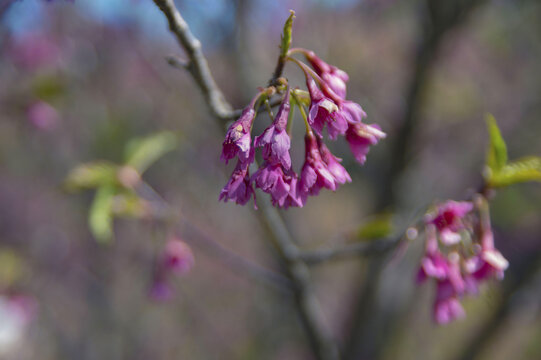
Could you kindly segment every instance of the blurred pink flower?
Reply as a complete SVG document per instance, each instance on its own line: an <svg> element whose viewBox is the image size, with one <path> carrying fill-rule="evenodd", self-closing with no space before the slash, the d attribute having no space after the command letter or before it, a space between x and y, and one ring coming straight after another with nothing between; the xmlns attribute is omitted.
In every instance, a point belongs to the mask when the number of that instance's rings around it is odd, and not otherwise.
<svg viewBox="0 0 541 360"><path fill-rule="evenodd" d="M164 268L168 271L173 272L177 274L185 274L190 271L194 264L194 257L191 248L184 242L176 238L174 238L167 241L164 251L162 260Z"/></svg>
<svg viewBox="0 0 541 360"><path fill-rule="evenodd" d="M464 318L465 316L465 312L458 298L458 294L455 289L450 280L444 280L442 281L437 281L436 298L434 304L434 321L438 324L443 325L457 319Z"/></svg>
<svg viewBox="0 0 541 360"><path fill-rule="evenodd" d="M174 295L174 290L171 281L171 275L185 275L191 270L195 263L193 253L190 247L183 241L175 237L171 237L166 243L162 252L158 259L158 262L155 268L152 283L149 292L149 296L153 301L163 302L171 300Z"/></svg>
<svg viewBox="0 0 541 360"><path fill-rule="evenodd" d="M440 234L441 240L445 245L451 245L460 242L461 238L459 231L465 228L463 221L462 221L466 214L473 210L473 204L470 202L464 202L448 201L439 207L436 215L428 218L428 221L436 226Z"/></svg>
<svg viewBox="0 0 541 360"><path fill-rule="evenodd" d="M484 229L484 231L481 242L481 252L467 260L467 270L477 282L487 279L494 278L494 277L500 280L504 278L504 271L508 268L509 263L503 256L500 251L495 248L493 234L491 229Z"/></svg>
<svg viewBox="0 0 541 360"><path fill-rule="evenodd" d="M60 120L60 117L56 109L44 101L38 100L30 105L27 109L27 117L30 123L38 129L47 131L55 128L58 124Z"/></svg>
<svg viewBox="0 0 541 360"><path fill-rule="evenodd" d="M149 292L149 297L153 300L159 302L167 302L173 298L173 291L170 285L165 281L160 279L153 282Z"/></svg>

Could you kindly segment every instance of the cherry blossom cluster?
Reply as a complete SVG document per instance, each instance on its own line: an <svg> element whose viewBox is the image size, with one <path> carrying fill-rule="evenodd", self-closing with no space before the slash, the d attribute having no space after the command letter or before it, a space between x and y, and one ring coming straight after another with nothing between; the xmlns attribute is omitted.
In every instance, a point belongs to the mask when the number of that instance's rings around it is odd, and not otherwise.
<svg viewBox="0 0 541 360"><path fill-rule="evenodd" d="M288 53L287 60L296 64L304 73L308 92L297 89L290 89L286 79L280 77L280 85L274 86L261 90L243 111L241 116L228 129L223 146L221 157L226 163L236 157L237 163L229 180L220 193L220 200L231 201L244 205L253 197L255 206L255 188L259 188L264 192L270 194L273 205L281 208L296 207L303 207L308 197L318 195L321 189L325 188L334 191L341 185L352 180L350 175L340 163L341 159L332 154L324 142L324 130L332 141L344 135L355 158L360 164L364 163L370 147L386 136L377 125L363 123L366 114L359 104L346 99L346 84L349 76L343 71L323 61L312 52L304 49L291 49ZM304 163L298 174L293 168L290 154L291 140L292 104L298 107L306 126ZM252 138L252 130L257 108L276 92L282 95L281 104L270 125L259 135ZM261 148L262 163L251 176L250 169L255 160L255 152L256 148ZM290 56L296 53L302 53L309 64Z"/></svg>
<svg viewBox="0 0 541 360"><path fill-rule="evenodd" d="M508 266L508 262L495 247L493 233L491 227L487 201L480 196L473 202L466 201L462 202L449 201L439 206L433 214L428 214L426 218L425 231L426 238L425 251L417 276L417 281L421 283L431 277L436 283L436 293L434 305L434 321L439 324L446 324L455 319L464 317L465 313L460 301L464 295L477 295L480 283L493 278L503 279L504 271Z"/></svg>

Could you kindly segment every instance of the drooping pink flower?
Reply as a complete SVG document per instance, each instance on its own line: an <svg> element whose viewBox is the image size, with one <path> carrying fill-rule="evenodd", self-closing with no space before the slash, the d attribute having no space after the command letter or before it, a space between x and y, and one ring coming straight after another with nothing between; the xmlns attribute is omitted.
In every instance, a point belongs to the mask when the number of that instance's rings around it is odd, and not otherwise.
<svg viewBox="0 0 541 360"><path fill-rule="evenodd" d="M434 319L436 323L441 325L446 324L454 320L465 317L465 312L458 298L458 294L450 280L437 280L436 297L434 304Z"/></svg>
<svg viewBox="0 0 541 360"><path fill-rule="evenodd" d="M346 100L338 101L338 106L346 120L347 120L348 124L352 125L360 123L363 119L367 116L365 112L359 104L352 101Z"/></svg>
<svg viewBox="0 0 541 360"><path fill-rule="evenodd" d="M473 204L470 202L463 202L449 201L439 207L436 215L428 220L428 221L436 226L440 234L441 241L448 246L460 242L461 238L459 233L464 227L463 219L473 208Z"/></svg>
<svg viewBox="0 0 541 360"><path fill-rule="evenodd" d="M428 225L425 230L426 237L425 248L425 253L422 259L417 276L417 282L419 283L423 282L428 278L434 278L442 281L448 277L449 269L449 265L447 260L439 250L435 227L432 225Z"/></svg>
<svg viewBox="0 0 541 360"><path fill-rule="evenodd" d="M301 171L301 175L299 183L299 187L298 192L304 204L308 195L317 195L322 188L326 188L335 191L337 187L336 179L329 170L326 163L323 160L320 153L316 138L311 132L305 136L305 161Z"/></svg>
<svg viewBox="0 0 541 360"><path fill-rule="evenodd" d="M273 164L266 160L259 169L253 174L253 179L256 186L271 195L273 205L280 207L284 207L295 206L302 207L303 205L297 195L297 191L296 187L297 181L296 174L290 170L285 170L280 163Z"/></svg>
<svg viewBox="0 0 541 360"><path fill-rule="evenodd" d="M286 170L291 168L290 147L290 138L286 130L290 110L289 95L289 89L288 89L272 125L267 128L261 135L256 137L254 141L254 147L263 147L263 158L272 164L280 163Z"/></svg>
<svg viewBox="0 0 541 360"><path fill-rule="evenodd" d="M333 155L324 143L318 138L317 140L321 157L324 163L326 164L329 171L333 176L336 183L340 184L344 184L352 181L350 175L346 170L340 163L342 160Z"/></svg>
<svg viewBox="0 0 541 360"><path fill-rule="evenodd" d="M292 172L293 176L291 176L290 185L290 189L287 196L283 202L283 205L280 205L282 208L287 209L290 207L303 207L305 203L300 195L299 188L299 181L296 173Z"/></svg>
<svg viewBox="0 0 541 360"><path fill-rule="evenodd" d="M439 249L436 231L436 227L432 224L428 224L425 231L427 237L426 242L425 254L421 261L421 265L417 274L417 283L423 282L428 278L432 278L436 280L436 296L434 304L434 319L437 324L445 324L453 320L464 316L465 314L458 298L463 295L466 288L466 284L461 274L460 257L458 253L453 252L446 256Z"/></svg>
<svg viewBox="0 0 541 360"><path fill-rule="evenodd" d="M238 204L243 205L247 203L253 195L254 199L254 207L255 205L255 193L252 186L249 171L249 163L239 160L229 180L220 193L219 200L230 201L234 201Z"/></svg>
<svg viewBox="0 0 541 360"><path fill-rule="evenodd" d="M428 277L437 279L442 280L446 278L448 274L449 268L446 260L440 252L437 252L432 254L425 254L421 261L421 265L419 268L417 275L417 282L420 283L424 282Z"/></svg>
<svg viewBox="0 0 541 360"><path fill-rule="evenodd" d="M349 79L347 73L341 70L336 67L325 62L316 55L311 51L306 51L305 54L307 59L310 63L315 72L319 75L322 79L340 98L345 99L346 95L346 84Z"/></svg>
<svg viewBox="0 0 541 360"><path fill-rule="evenodd" d="M166 302L172 299L174 292L171 286L168 282L163 279L155 279L152 283L148 295L153 301L162 302Z"/></svg>
<svg viewBox="0 0 541 360"><path fill-rule="evenodd" d="M504 271L508 268L509 263L501 253L495 248L492 230L489 228L483 230L481 242L481 252L469 259L467 263L468 267L468 271L476 281L480 281L492 278L496 278L500 280L504 278Z"/></svg>
<svg viewBox="0 0 541 360"><path fill-rule="evenodd" d="M163 266L166 271L171 272L178 274L185 274L190 271L194 264L194 257L191 248L184 242L176 238L173 238L167 241L162 257L162 262Z"/></svg>
<svg viewBox="0 0 541 360"><path fill-rule="evenodd" d="M171 283L172 279L172 275L184 275L190 271L194 264L194 257L191 248L183 241L176 237L168 239L161 254L159 256L155 265L153 278L149 292L150 298L155 301L162 302L171 300L174 294L174 290Z"/></svg>
<svg viewBox="0 0 541 360"><path fill-rule="evenodd" d="M228 129L223 145L221 159L227 163L231 159L237 156L241 162L252 162L254 153L251 148L251 137L250 133L252 124L255 117L255 111L251 105L244 109L240 117Z"/></svg>
<svg viewBox="0 0 541 360"><path fill-rule="evenodd" d="M338 135L344 135L348 127L348 122L340 110L337 104L323 93L317 86L312 76L306 75L306 83L310 96L311 102L309 110L308 119L309 124L318 135L322 136L323 130L326 124L328 134L331 139L336 139Z"/></svg>
<svg viewBox="0 0 541 360"><path fill-rule="evenodd" d="M377 144L379 140L385 138L386 134L380 130L379 126L375 124L369 125L360 122L356 124L350 124L346 133L346 139L355 158L362 165L366 160L366 156L371 146Z"/></svg>
<svg viewBox="0 0 541 360"><path fill-rule="evenodd" d="M59 124L60 117L56 109L47 103L43 101L36 101L29 106L27 110L27 117L30 123L38 129L47 131L55 128Z"/></svg>

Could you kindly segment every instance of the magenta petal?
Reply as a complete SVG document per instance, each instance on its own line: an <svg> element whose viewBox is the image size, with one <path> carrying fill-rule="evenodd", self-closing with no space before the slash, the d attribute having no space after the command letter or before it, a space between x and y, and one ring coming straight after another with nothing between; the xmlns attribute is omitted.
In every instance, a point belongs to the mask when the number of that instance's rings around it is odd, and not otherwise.
<svg viewBox="0 0 541 360"><path fill-rule="evenodd" d="M366 117L366 114L360 105L356 103L349 101L343 101L341 105L342 108L344 113L345 113L345 117L350 124L361 123L362 119Z"/></svg>
<svg viewBox="0 0 541 360"><path fill-rule="evenodd" d="M346 139L354 156L359 163L363 164L366 160L366 156L369 150L370 146L377 144L380 139L384 138L387 135L380 130L374 125L368 125L361 123L350 125L346 133Z"/></svg>
<svg viewBox="0 0 541 360"><path fill-rule="evenodd" d="M317 180L317 174L313 167L309 164L305 163L301 171L301 187L302 191L308 193L309 189L313 187Z"/></svg>
<svg viewBox="0 0 541 360"><path fill-rule="evenodd" d="M250 129L255 116L255 111L251 106L244 109L240 117L228 129L223 145L221 159L227 163L231 159L238 155L241 161L249 161L254 159L250 158L252 154L250 145L251 141Z"/></svg>
<svg viewBox="0 0 541 360"><path fill-rule="evenodd" d="M287 197L290 196L291 185L294 178L294 174L290 174L285 171L280 164L272 164L266 161L253 176L254 181L257 187L263 191L270 194L273 204L282 207L285 205Z"/></svg>
<svg viewBox="0 0 541 360"><path fill-rule="evenodd" d="M291 168L291 160L289 151L290 147L290 138L286 131L281 131L275 135L273 143L271 145L272 153L276 158L283 166L286 170L287 169Z"/></svg>
<svg viewBox="0 0 541 360"><path fill-rule="evenodd" d="M452 297L447 299L436 302L434 308L434 319L436 323L442 325L450 323L451 321L465 317L465 312L462 306L457 298Z"/></svg>
<svg viewBox="0 0 541 360"><path fill-rule="evenodd" d="M346 170L340 163L341 159L334 156L323 142L318 139L319 150L323 161L326 164L329 171L332 175L336 183L343 184L347 182L351 182L351 178Z"/></svg>
<svg viewBox="0 0 541 360"><path fill-rule="evenodd" d="M176 239L170 239L166 244L163 256L163 265L166 270L169 270L181 275L186 273L190 271L194 264L194 257L191 248L184 242L180 240Z"/></svg>
<svg viewBox="0 0 541 360"><path fill-rule="evenodd" d="M255 203L255 194L251 184L248 168L249 164L239 160L229 180L220 193L219 200L230 201L234 201L238 204L243 205L247 203L253 195Z"/></svg>

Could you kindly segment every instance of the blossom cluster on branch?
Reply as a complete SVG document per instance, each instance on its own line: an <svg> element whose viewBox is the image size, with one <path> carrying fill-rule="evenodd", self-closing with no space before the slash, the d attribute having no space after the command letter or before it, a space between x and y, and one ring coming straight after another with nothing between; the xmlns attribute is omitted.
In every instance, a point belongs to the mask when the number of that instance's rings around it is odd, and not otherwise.
<svg viewBox="0 0 541 360"><path fill-rule="evenodd" d="M367 115L359 104L346 99L346 83L349 77L345 72L323 61L311 51L303 49L292 49L287 52L285 59L298 65L305 75L307 91L292 89L285 78L277 79L278 84L260 90L238 119L229 127L223 145L221 159L227 162L232 159L237 158L237 164L228 182L220 193L220 200L231 201L244 205L253 197L255 202L255 194L254 187L270 194L273 205L283 208L304 206L308 197L318 195L321 189L325 188L334 191L342 184L352 181L350 175L340 163L341 159L332 154L323 141L325 128L329 139L334 140L339 136L344 136L356 160L361 164L365 163L369 147L385 137L385 133L376 125L369 125L362 122ZM290 154L293 113L292 104L298 107L306 126L304 163L298 174L292 167ZM252 130L259 106L266 103L276 92L282 96L280 107L270 126L252 140ZM255 162L255 148L261 148L263 161L255 173L250 175L250 165ZM291 56L296 53L302 53L311 66ZM269 114L273 116L269 105Z"/></svg>
<svg viewBox="0 0 541 360"><path fill-rule="evenodd" d="M436 212L426 216L425 234L426 238L425 251L417 276L417 281L421 283L431 277L436 283L436 294L434 304L434 320L439 324L445 324L455 319L464 317L465 313L460 301L463 296L477 294L479 285L483 282L492 278L503 279L504 273L508 266L508 262L500 252L496 249L488 211L488 204L485 198L480 195L472 202L468 201L461 202L449 201L439 206Z"/></svg>

